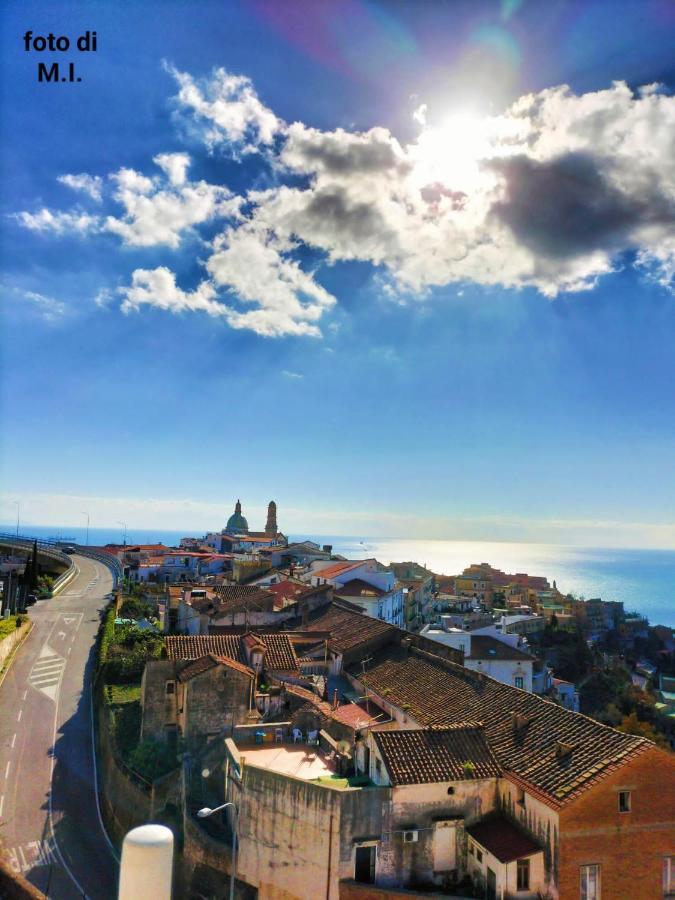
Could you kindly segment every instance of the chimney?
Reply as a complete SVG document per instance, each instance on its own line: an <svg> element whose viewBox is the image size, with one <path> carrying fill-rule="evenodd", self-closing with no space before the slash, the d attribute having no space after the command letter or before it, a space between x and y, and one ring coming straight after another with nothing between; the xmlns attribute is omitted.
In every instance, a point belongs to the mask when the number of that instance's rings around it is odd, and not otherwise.
<svg viewBox="0 0 675 900"><path fill-rule="evenodd" d="M404 659L407 660L409 656L409 651L412 644L412 641L410 637L403 637L401 640L401 648L403 649Z"/></svg>
<svg viewBox="0 0 675 900"><path fill-rule="evenodd" d="M337 708L339 704L338 697L338 693L337 689L334 689L333 693L332 708L333 710L337 709Z"/></svg>

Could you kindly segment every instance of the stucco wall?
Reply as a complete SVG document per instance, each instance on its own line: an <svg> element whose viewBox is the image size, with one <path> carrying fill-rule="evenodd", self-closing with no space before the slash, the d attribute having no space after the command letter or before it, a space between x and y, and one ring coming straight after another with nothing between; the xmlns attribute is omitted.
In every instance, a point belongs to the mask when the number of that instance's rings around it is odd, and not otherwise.
<svg viewBox="0 0 675 900"><path fill-rule="evenodd" d="M544 861L543 859L546 887L553 898L558 897L559 843L559 813L524 789L524 805L519 802L523 793L522 788L505 778L501 778L499 784L500 806L507 817L513 819L527 832L545 848Z"/></svg>
<svg viewBox="0 0 675 900"><path fill-rule="evenodd" d="M0 641L0 670L2 669L7 659L13 651L28 633L32 627L32 621L26 620L20 627Z"/></svg>
<svg viewBox="0 0 675 900"><path fill-rule="evenodd" d="M442 821L458 819L455 834L455 868L462 870L465 865L463 830L464 824L470 824L496 808L496 778L400 786L393 789L389 831L378 855L377 883L393 885L402 883L406 887L441 882L449 874L434 853L436 833ZM403 832L410 829L418 830L417 842L405 842Z"/></svg>
<svg viewBox="0 0 675 900"><path fill-rule="evenodd" d="M338 790L244 765L243 786L230 777L228 794L239 806L239 850L237 872L239 878L258 888L260 898L296 898L312 900L318 896L338 900L340 879L354 877L354 842L381 836L383 802L389 795L389 790L367 789Z"/></svg>

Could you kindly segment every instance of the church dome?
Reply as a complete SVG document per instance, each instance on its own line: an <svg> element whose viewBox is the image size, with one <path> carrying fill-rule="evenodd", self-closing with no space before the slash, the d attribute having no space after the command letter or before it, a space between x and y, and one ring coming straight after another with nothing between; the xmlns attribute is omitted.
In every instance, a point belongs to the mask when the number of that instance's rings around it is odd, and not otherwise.
<svg viewBox="0 0 675 900"><path fill-rule="evenodd" d="M230 517L227 522L226 531L235 533L248 532L248 523L246 519L242 514L241 509L241 504L239 500L237 500L234 513Z"/></svg>

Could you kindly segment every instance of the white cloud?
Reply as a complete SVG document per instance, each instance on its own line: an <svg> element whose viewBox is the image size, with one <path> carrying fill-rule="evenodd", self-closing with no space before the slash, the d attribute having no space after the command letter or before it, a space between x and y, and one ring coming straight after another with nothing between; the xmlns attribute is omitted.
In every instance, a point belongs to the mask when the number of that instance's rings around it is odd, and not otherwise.
<svg viewBox="0 0 675 900"><path fill-rule="evenodd" d="M68 313L68 306L63 302L37 292L29 291L20 291L21 296L35 306L41 317L47 321L52 322L56 321Z"/></svg>
<svg viewBox="0 0 675 900"><path fill-rule="evenodd" d="M61 183L75 190L81 191L87 194L93 199L100 202L102 198L102 178L98 176L94 176L84 173L78 174L69 174L58 176L57 180Z"/></svg>
<svg viewBox="0 0 675 900"><path fill-rule="evenodd" d="M191 161L189 155L185 153L165 153L154 156L153 161L166 172L171 182L174 186L180 186L184 184L187 176L186 173Z"/></svg>
<svg viewBox="0 0 675 900"><path fill-rule="evenodd" d="M69 232L83 235L89 232L100 230L100 218L81 212L54 212L44 207L35 213L22 212L14 214L14 218L24 227L30 230L43 233L63 234Z"/></svg>
<svg viewBox="0 0 675 900"><path fill-rule="evenodd" d="M285 377L289 379L296 380L303 379L304 375L299 373L288 370L282 370L281 374Z"/></svg>
<svg viewBox="0 0 675 900"><path fill-rule="evenodd" d="M188 154L161 154L153 160L168 174L168 181L158 178L151 179L134 170L123 168L110 176L117 184L115 199L125 207L124 217L109 216L106 220L105 229L121 237L125 243L134 246L152 246L164 244L175 249L179 246L184 232L217 217L232 217L238 214L241 198L234 197L226 187L209 184L204 181L186 183L186 170L190 161Z"/></svg>
<svg viewBox="0 0 675 900"><path fill-rule="evenodd" d="M423 126L426 125L428 107L426 103L422 103L421 105L416 108L413 112L412 116L414 121Z"/></svg>
<svg viewBox="0 0 675 900"><path fill-rule="evenodd" d="M214 300L216 293L213 285L207 281L201 282L193 292L183 291L177 286L174 273L165 267L159 267L153 270L138 269L133 272L131 286L121 289L121 293L124 298L121 309L126 313L139 310L141 306L151 306L175 313L190 311L201 311L213 316L227 315L226 307Z"/></svg>
<svg viewBox="0 0 675 900"><path fill-rule="evenodd" d="M410 143L403 146L387 128L324 131L299 122L287 125L262 103L248 78L219 69L203 81L169 67L179 87L176 103L211 147L221 143L236 152L263 150L274 172L276 186L235 197L225 186L187 180L188 154L163 152L153 159L163 174L150 175L124 167L111 176L123 214L101 220L78 211L17 213L18 222L32 230L52 233L111 231L129 245L179 247L183 235L210 221L223 220L223 231L211 244L205 265L209 276L195 292L181 292L168 268L160 279L139 268L125 296L125 308L149 304L169 309L199 309L224 318L232 328L251 329L265 337L292 334L319 337L322 317L337 301L299 260L308 247L331 263L356 259L378 267L378 285L396 303L439 286L475 284L516 289L531 286L548 296L593 288L599 279L624 264L628 252L646 275L666 287L672 284L675 267L675 153L675 99L653 84L635 93L624 83L578 96L564 85L523 96L500 115L479 118L457 113L439 125L429 125L425 103L413 113L422 129ZM215 297L220 289L229 293L227 306ZM61 177L80 180L83 189L87 175Z"/></svg>
<svg viewBox="0 0 675 900"><path fill-rule="evenodd" d="M321 336L317 324L323 313L335 303L335 299L293 260L286 255L292 246L253 226L249 225L227 230L215 243L215 251L208 261L207 268L216 284L229 288L243 304L255 304L257 308L250 311L232 312L227 318L233 328L249 328L264 336L294 335Z"/></svg>
<svg viewBox="0 0 675 900"><path fill-rule="evenodd" d="M211 148L219 144L230 144L247 151L252 151L260 145L268 145L272 143L276 134L283 129L283 122L261 102L249 78L229 73L223 68L215 69L210 78L197 81L187 73L181 72L171 66L166 67L178 84L179 90L175 100L180 110L187 113L200 125L205 143Z"/></svg>

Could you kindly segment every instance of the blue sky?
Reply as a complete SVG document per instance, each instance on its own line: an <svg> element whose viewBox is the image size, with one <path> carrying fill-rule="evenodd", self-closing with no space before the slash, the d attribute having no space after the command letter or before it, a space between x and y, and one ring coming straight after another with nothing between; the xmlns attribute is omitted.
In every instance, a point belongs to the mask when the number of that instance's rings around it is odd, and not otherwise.
<svg viewBox="0 0 675 900"><path fill-rule="evenodd" d="M348 0L338 16L332 3L131 3L40 3L5 3L2 87L3 411L1 520L12 521L18 499L27 524L80 524L87 508L94 524L194 529L220 527L238 496L256 520L274 496L287 531L549 541L622 546L675 546L675 299L672 292L675 111L669 62L675 19L666 2L370 3ZM23 34L98 32L98 50L89 54L24 52ZM77 63L81 84L37 84L37 63L57 58Z"/></svg>

